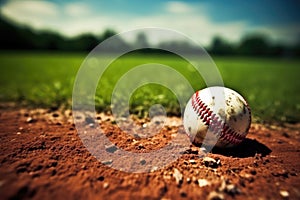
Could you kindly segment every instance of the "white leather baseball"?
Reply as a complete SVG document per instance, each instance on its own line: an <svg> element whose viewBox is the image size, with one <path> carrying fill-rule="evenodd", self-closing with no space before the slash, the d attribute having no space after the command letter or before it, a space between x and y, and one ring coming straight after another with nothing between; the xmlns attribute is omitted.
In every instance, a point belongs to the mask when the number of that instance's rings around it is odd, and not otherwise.
<svg viewBox="0 0 300 200"><path fill-rule="evenodd" d="M232 147L241 143L247 134L251 123L251 111L245 99L239 94L233 90L225 87L216 86L214 87L209 87L196 92L193 95L186 106L184 114L184 127L191 141L196 144L202 144L210 146L225 147Z"/></svg>

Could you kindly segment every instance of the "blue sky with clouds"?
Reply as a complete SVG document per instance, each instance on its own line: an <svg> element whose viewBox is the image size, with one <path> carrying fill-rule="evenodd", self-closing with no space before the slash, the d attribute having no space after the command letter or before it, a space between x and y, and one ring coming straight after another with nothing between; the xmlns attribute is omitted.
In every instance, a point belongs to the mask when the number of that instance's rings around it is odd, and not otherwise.
<svg viewBox="0 0 300 200"><path fill-rule="evenodd" d="M22 0L9 0L2 1L0 9L3 15L21 24L26 24L36 29L48 29L60 32L66 35L71 36L86 32L91 32L99 35L104 29L111 28L117 31L126 31L137 28L147 27L151 26L172 29L184 33L202 44L207 45L215 35L219 35L228 40L233 42L237 41L246 34L257 32L267 35L271 40L292 43L299 39L300 35L300 1L294 0L253 0L249 1L229 0L191 0L179 1L157 0L106 0Z"/></svg>

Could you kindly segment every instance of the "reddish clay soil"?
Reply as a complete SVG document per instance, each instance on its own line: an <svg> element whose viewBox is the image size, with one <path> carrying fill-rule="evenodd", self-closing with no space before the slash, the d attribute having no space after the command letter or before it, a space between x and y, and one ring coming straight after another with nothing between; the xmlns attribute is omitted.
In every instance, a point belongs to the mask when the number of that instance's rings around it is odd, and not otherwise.
<svg viewBox="0 0 300 200"><path fill-rule="evenodd" d="M0 122L0 189L1 199L166 199L266 199L300 199L300 128L299 124L272 125L252 124L247 138L239 147L224 150L214 149L203 157L203 153L200 148L192 145L184 152L180 158L161 169L146 173L128 173L111 168L109 164L104 164L95 159L83 144L74 126L70 111L57 111L41 109L19 109L1 105ZM99 114L95 122L101 125L107 137L119 147L127 151L140 152L145 152L161 148L168 143L175 134L184 134L181 126L176 125L180 118L169 118L172 123L165 126L160 133L152 137L137 139L121 131L109 115ZM84 119L88 126L92 126L90 119ZM147 123L146 119L137 121L142 125ZM141 165L146 164L141 161Z"/></svg>

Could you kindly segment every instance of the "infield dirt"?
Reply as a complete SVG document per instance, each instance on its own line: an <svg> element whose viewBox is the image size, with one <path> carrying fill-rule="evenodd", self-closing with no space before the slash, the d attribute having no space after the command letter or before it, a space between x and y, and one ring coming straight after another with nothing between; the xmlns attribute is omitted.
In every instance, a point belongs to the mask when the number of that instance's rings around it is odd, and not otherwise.
<svg viewBox="0 0 300 200"><path fill-rule="evenodd" d="M22 109L2 104L0 116L0 153L0 189L1 199L157 199L287 199L300 199L300 124L265 125L253 123L246 140L238 147L224 150L216 149L202 157L200 148L192 145L179 159L163 168L153 172L145 173L128 173L116 170L100 162L86 149L76 131L72 118L72 114L70 110ZM174 134L184 134L183 127L178 125L181 119L177 118L169 118L170 123L163 128L160 133L150 138L134 139L119 129L110 115L100 113L95 121L100 124L108 138L119 147L127 151L140 152L146 152L161 148L171 140ZM142 125L148 123L146 119L136 120Z"/></svg>

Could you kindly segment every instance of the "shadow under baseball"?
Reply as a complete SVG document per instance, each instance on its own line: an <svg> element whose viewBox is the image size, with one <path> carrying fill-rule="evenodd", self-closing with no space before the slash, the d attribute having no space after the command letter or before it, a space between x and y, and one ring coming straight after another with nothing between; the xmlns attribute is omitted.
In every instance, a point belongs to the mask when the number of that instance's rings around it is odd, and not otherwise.
<svg viewBox="0 0 300 200"><path fill-rule="evenodd" d="M223 149L215 147L213 148L211 152L215 154L220 154L220 155L236 157L242 158L251 157L255 156L255 154L260 154L263 156L265 156L271 153L272 151L265 145L261 143L254 139L252 139L246 138L240 145L236 147Z"/></svg>

